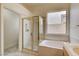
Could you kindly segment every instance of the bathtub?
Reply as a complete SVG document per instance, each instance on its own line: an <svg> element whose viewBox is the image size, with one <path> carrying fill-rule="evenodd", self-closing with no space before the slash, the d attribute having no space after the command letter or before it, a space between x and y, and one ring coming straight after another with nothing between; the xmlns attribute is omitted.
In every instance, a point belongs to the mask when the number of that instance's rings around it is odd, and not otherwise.
<svg viewBox="0 0 79 59"><path fill-rule="evenodd" d="M64 42L60 41L53 41L49 40L46 40L42 41L39 45L39 56L63 56L63 50Z"/></svg>

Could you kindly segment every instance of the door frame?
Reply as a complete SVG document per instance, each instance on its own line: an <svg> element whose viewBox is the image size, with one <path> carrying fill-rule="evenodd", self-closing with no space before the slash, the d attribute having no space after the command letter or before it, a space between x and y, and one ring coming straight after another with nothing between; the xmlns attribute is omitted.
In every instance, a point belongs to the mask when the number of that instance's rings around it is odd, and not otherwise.
<svg viewBox="0 0 79 59"><path fill-rule="evenodd" d="M33 37L32 32L33 34L33 29L32 28L33 28L32 24L33 25L32 21L32 17L28 17L30 18L22 18L22 51L23 51L27 50L32 51L33 47L32 45L33 43ZM24 37L23 39L24 33L23 32L24 28L23 24L25 23L23 22L25 19L30 21L31 25L31 45L31 49L25 48L23 46L23 42L24 40L23 41Z"/></svg>

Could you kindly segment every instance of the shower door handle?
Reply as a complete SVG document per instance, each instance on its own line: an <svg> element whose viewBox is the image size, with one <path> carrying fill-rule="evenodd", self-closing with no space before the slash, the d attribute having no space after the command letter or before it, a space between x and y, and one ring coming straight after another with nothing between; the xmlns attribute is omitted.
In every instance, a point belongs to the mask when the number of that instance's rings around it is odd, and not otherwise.
<svg viewBox="0 0 79 59"><path fill-rule="evenodd" d="M34 33L31 33L31 37L33 34Z"/></svg>

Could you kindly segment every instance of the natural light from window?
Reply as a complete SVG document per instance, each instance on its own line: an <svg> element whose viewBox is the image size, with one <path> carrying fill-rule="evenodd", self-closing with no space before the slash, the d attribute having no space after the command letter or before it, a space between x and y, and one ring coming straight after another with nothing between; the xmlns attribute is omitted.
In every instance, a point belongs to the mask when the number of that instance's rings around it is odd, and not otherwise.
<svg viewBox="0 0 79 59"><path fill-rule="evenodd" d="M52 12L47 14L47 29L46 34L65 34L66 32L66 11L62 11L58 12Z"/></svg>

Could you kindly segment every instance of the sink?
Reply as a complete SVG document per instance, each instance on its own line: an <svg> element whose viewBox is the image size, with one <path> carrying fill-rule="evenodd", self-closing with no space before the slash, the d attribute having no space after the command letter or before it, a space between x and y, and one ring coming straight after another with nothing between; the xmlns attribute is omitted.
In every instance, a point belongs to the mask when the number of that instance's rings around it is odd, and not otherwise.
<svg viewBox="0 0 79 59"><path fill-rule="evenodd" d="M77 53L79 56L79 47L76 47L73 49L75 53Z"/></svg>

